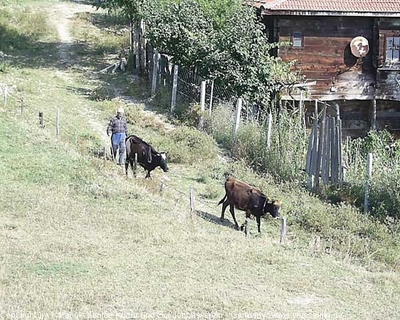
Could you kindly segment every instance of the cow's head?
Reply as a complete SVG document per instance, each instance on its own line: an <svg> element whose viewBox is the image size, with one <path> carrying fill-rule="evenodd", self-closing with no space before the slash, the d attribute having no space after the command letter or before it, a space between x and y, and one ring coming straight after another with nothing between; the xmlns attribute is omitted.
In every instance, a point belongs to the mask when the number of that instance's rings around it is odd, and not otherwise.
<svg viewBox="0 0 400 320"><path fill-rule="evenodd" d="M165 172L168 172L169 168L168 170L167 159L167 153L165 152L161 152L159 153L160 157L160 165L161 169Z"/></svg>
<svg viewBox="0 0 400 320"><path fill-rule="evenodd" d="M265 213L270 213L273 218L277 218L279 217L279 213L281 206L281 202L277 200L270 200L266 199L266 200L263 211Z"/></svg>

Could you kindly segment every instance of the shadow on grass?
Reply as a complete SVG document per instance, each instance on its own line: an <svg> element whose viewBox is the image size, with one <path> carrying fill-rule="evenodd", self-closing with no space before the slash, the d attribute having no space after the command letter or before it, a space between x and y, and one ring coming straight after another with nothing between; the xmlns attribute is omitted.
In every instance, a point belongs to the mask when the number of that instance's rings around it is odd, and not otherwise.
<svg viewBox="0 0 400 320"><path fill-rule="evenodd" d="M0 45L0 50L6 55L8 63L17 68L28 68L41 69L45 68L54 69L59 69L63 70L67 68L81 69L82 70L86 68L94 69L100 71L104 66L104 62L101 55L105 52L112 52L113 48L94 48L86 43L77 43L69 44L67 50L62 48L63 43L57 42L43 42L35 41L26 37L17 36L18 39L8 39L6 44ZM10 45L15 41L24 41L26 48L24 49ZM61 58L60 52L63 50L66 52L65 57ZM0 33L3 31L0 28Z"/></svg>
<svg viewBox="0 0 400 320"><path fill-rule="evenodd" d="M80 4L91 5L95 6L96 4L100 2L100 0L61 0L61 2L70 2Z"/></svg>
<svg viewBox="0 0 400 320"><path fill-rule="evenodd" d="M226 219L222 220L218 217L207 212L198 210L195 210L195 214L197 215L206 221L218 225L230 228L236 230L235 224Z"/></svg>

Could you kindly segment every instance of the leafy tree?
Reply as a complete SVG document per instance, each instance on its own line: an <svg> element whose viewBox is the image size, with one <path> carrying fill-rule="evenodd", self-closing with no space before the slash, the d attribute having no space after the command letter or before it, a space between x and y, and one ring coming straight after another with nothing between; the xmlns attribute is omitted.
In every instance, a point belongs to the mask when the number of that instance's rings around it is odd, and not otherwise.
<svg viewBox="0 0 400 320"><path fill-rule="evenodd" d="M296 82L296 76L290 72L290 65L275 57L269 53L280 44L269 43L264 31L265 25L258 21L255 9L248 6L241 6L230 8L229 16L224 16L227 11L222 3L221 10L216 12L211 9L217 5L206 0L168 1L151 2L157 7L148 7L146 17L148 31L146 35L153 45L162 52L172 55L174 62L180 65L193 68L203 77L214 79L228 89L231 93L264 106L269 104L270 97L283 86Z"/></svg>
<svg viewBox="0 0 400 320"><path fill-rule="evenodd" d="M273 43L269 43L264 30L266 26L257 20L257 16L254 7L243 6L232 14L229 18L223 30L219 32L216 41L216 47L221 54L216 75L232 91L248 100L264 106L269 104L270 97L284 86L297 82L297 76L290 71L291 64L285 63L279 58L275 57L270 54L271 50L283 44Z"/></svg>
<svg viewBox="0 0 400 320"><path fill-rule="evenodd" d="M111 11L117 11L121 12L124 16L130 20L139 20L142 16L142 8L146 0L99 0L96 4L97 8L102 8Z"/></svg>
<svg viewBox="0 0 400 320"><path fill-rule="evenodd" d="M271 98L284 86L294 84L297 80L297 75L290 72L291 65L270 54L273 49L283 44L269 43L265 31L265 26L258 20L255 8L245 5L240 5L240 1L218 0L147 0L104 0L101 6L110 10L121 9L127 17L142 17L146 22L146 37L159 52L171 55L174 63L190 68L205 78L214 79L233 94L254 102L262 106L268 106Z"/></svg>
<svg viewBox="0 0 400 320"><path fill-rule="evenodd" d="M191 68L204 69L202 66L203 62L207 60L209 53L214 50L213 44L210 40L214 32L213 22L210 16L204 11L196 0L176 1L166 1L162 0L148 2L145 9L146 33L146 37L159 52L171 55L174 63ZM201 70L202 76L208 73Z"/></svg>
<svg viewBox="0 0 400 320"><path fill-rule="evenodd" d="M242 6L242 1L238 0L197 0L197 1L202 9L207 15L211 17L213 21L213 25L214 29L218 30L222 29L231 15Z"/></svg>

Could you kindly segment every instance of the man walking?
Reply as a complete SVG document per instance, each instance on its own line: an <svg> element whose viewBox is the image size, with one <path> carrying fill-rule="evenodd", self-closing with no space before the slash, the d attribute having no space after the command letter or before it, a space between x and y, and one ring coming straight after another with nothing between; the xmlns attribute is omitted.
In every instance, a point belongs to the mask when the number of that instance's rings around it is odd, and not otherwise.
<svg viewBox="0 0 400 320"><path fill-rule="evenodd" d="M126 117L125 119L124 114L124 110L121 106L117 111L116 116L112 117L108 125L107 130L107 135L109 136L111 135L112 150L113 154L113 159L116 159L117 151L119 151L119 156L118 165L125 165L125 140L128 134Z"/></svg>

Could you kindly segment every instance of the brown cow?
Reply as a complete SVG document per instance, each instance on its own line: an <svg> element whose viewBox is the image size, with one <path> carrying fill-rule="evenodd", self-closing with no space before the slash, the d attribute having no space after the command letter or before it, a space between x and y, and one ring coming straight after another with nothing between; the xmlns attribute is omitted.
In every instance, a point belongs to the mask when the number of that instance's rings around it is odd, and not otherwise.
<svg viewBox="0 0 400 320"><path fill-rule="evenodd" d="M246 212L246 222L240 227L241 231L245 227L245 231L247 235L247 222L251 215L256 217L259 234L261 232L260 227L261 216L268 212L275 218L279 217L279 212L281 204L280 201L274 200L270 200L259 190L247 184L232 177L228 177L225 183L225 188L226 194L220 201L218 205L222 203L222 213L220 219L224 220L224 213L228 205L230 206L230 212L235 223L236 229L240 229L235 217L234 208L241 210Z"/></svg>

